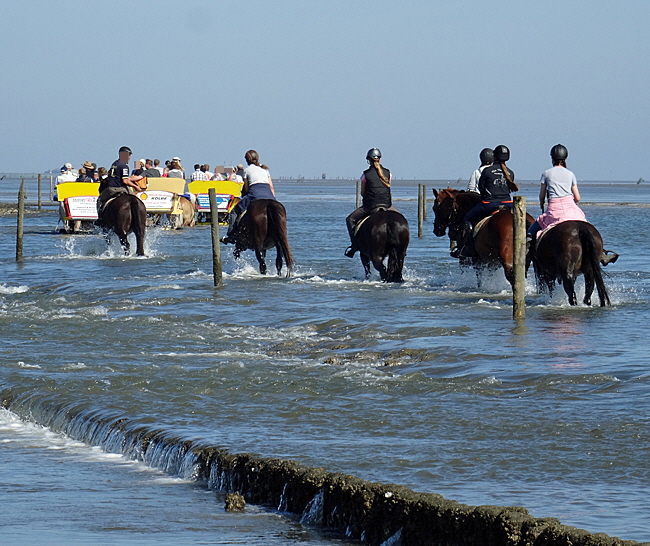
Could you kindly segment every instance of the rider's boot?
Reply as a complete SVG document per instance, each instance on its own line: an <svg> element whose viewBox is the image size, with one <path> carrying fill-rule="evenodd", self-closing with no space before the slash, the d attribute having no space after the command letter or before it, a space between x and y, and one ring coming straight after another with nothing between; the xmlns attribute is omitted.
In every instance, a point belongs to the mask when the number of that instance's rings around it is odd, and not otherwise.
<svg viewBox="0 0 650 546"><path fill-rule="evenodd" d="M460 257L459 256L460 250L458 247L458 241L454 239L450 239L449 243L450 245L450 256L456 258Z"/></svg>
<svg viewBox="0 0 650 546"><path fill-rule="evenodd" d="M352 242L350 246L348 247L344 253L345 257L353 258L358 249L356 242Z"/></svg>
<svg viewBox="0 0 650 546"><path fill-rule="evenodd" d="M236 214L232 211L229 216L229 225L226 236L222 237L220 241L224 244L235 244L236 242L235 235L235 229L237 218Z"/></svg>
<svg viewBox="0 0 650 546"><path fill-rule="evenodd" d="M461 238L462 240L462 245L458 253L458 257L464 257L469 258L475 256L475 251L473 237L473 229L471 225L466 224L464 227Z"/></svg>

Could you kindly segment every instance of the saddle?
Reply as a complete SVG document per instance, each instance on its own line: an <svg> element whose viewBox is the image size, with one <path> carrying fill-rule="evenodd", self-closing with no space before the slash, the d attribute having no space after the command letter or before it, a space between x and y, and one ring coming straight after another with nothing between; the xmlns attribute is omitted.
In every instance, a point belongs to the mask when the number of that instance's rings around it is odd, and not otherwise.
<svg viewBox="0 0 650 546"><path fill-rule="evenodd" d="M358 221L354 228L354 236L356 236L359 230L363 223L375 213L378 212L382 212L388 210L387 207L381 206L380 206L373 209L370 214Z"/></svg>
<svg viewBox="0 0 650 546"><path fill-rule="evenodd" d="M500 206L493 211L487 216L483 218L478 222L477 222L473 228L473 236L476 236L477 234L483 226L492 216L501 211L510 210L510 208L501 204Z"/></svg>

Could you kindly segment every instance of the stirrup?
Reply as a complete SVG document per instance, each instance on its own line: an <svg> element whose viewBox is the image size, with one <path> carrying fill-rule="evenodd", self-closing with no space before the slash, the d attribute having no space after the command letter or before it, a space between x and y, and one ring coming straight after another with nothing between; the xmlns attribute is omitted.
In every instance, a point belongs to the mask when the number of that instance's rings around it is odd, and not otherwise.
<svg viewBox="0 0 650 546"><path fill-rule="evenodd" d="M358 249L353 245L352 245L348 247L344 253L345 256L351 258L355 257L354 256L354 255Z"/></svg>
<svg viewBox="0 0 650 546"><path fill-rule="evenodd" d="M237 240L230 235L226 235L220 239L220 242L224 244L235 244Z"/></svg>

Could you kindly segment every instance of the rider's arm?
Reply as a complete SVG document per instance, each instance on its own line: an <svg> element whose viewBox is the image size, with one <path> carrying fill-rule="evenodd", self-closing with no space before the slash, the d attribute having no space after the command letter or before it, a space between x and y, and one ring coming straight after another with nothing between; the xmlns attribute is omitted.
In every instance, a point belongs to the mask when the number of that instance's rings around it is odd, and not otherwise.
<svg viewBox="0 0 650 546"><path fill-rule="evenodd" d="M360 189L360 193L362 197L365 197L365 186L366 182L365 173L362 173L361 177L360 178L361 185Z"/></svg>
<svg viewBox="0 0 650 546"><path fill-rule="evenodd" d="M540 209L544 210L544 205L546 198L546 186L545 182L541 182L539 196Z"/></svg>
<svg viewBox="0 0 650 546"><path fill-rule="evenodd" d="M269 174L268 178L268 182L270 186L271 190L272 193L275 198L275 193L273 183L271 178Z"/></svg>
<svg viewBox="0 0 650 546"><path fill-rule="evenodd" d="M135 175L127 178L123 178L122 180L125 185L132 187L140 192L141 190L140 186L135 183L145 177Z"/></svg>
<svg viewBox="0 0 650 546"><path fill-rule="evenodd" d="M576 204L579 203L580 199L580 195L577 184L575 184L572 186L572 190L574 201Z"/></svg>

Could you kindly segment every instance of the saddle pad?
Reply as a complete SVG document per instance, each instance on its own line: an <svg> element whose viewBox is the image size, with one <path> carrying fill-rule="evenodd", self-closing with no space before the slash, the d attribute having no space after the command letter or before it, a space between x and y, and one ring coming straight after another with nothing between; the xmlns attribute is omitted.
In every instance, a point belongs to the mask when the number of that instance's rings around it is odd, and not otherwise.
<svg viewBox="0 0 650 546"><path fill-rule="evenodd" d="M473 235L476 236L477 234L486 222L495 214L504 210L511 210L507 207L501 206L495 210L487 216L482 219L474 226L473 231Z"/></svg>
<svg viewBox="0 0 650 546"><path fill-rule="evenodd" d="M560 223L556 223L541 231L537 232L536 243L537 244L539 244L544 236L551 230Z"/></svg>
<svg viewBox="0 0 650 546"><path fill-rule="evenodd" d="M389 209L382 207L381 206L374 209L373 210L369 215L361 219L356 225L354 229L354 236L356 236L362 224L375 213L385 211Z"/></svg>
<svg viewBox="0 0 650 546"><path fill-rule="evenodd" d="M361 226L370 216L371 215L369 215L360 220L356 225L354 229L354 236L356 236Z"/></svg>

